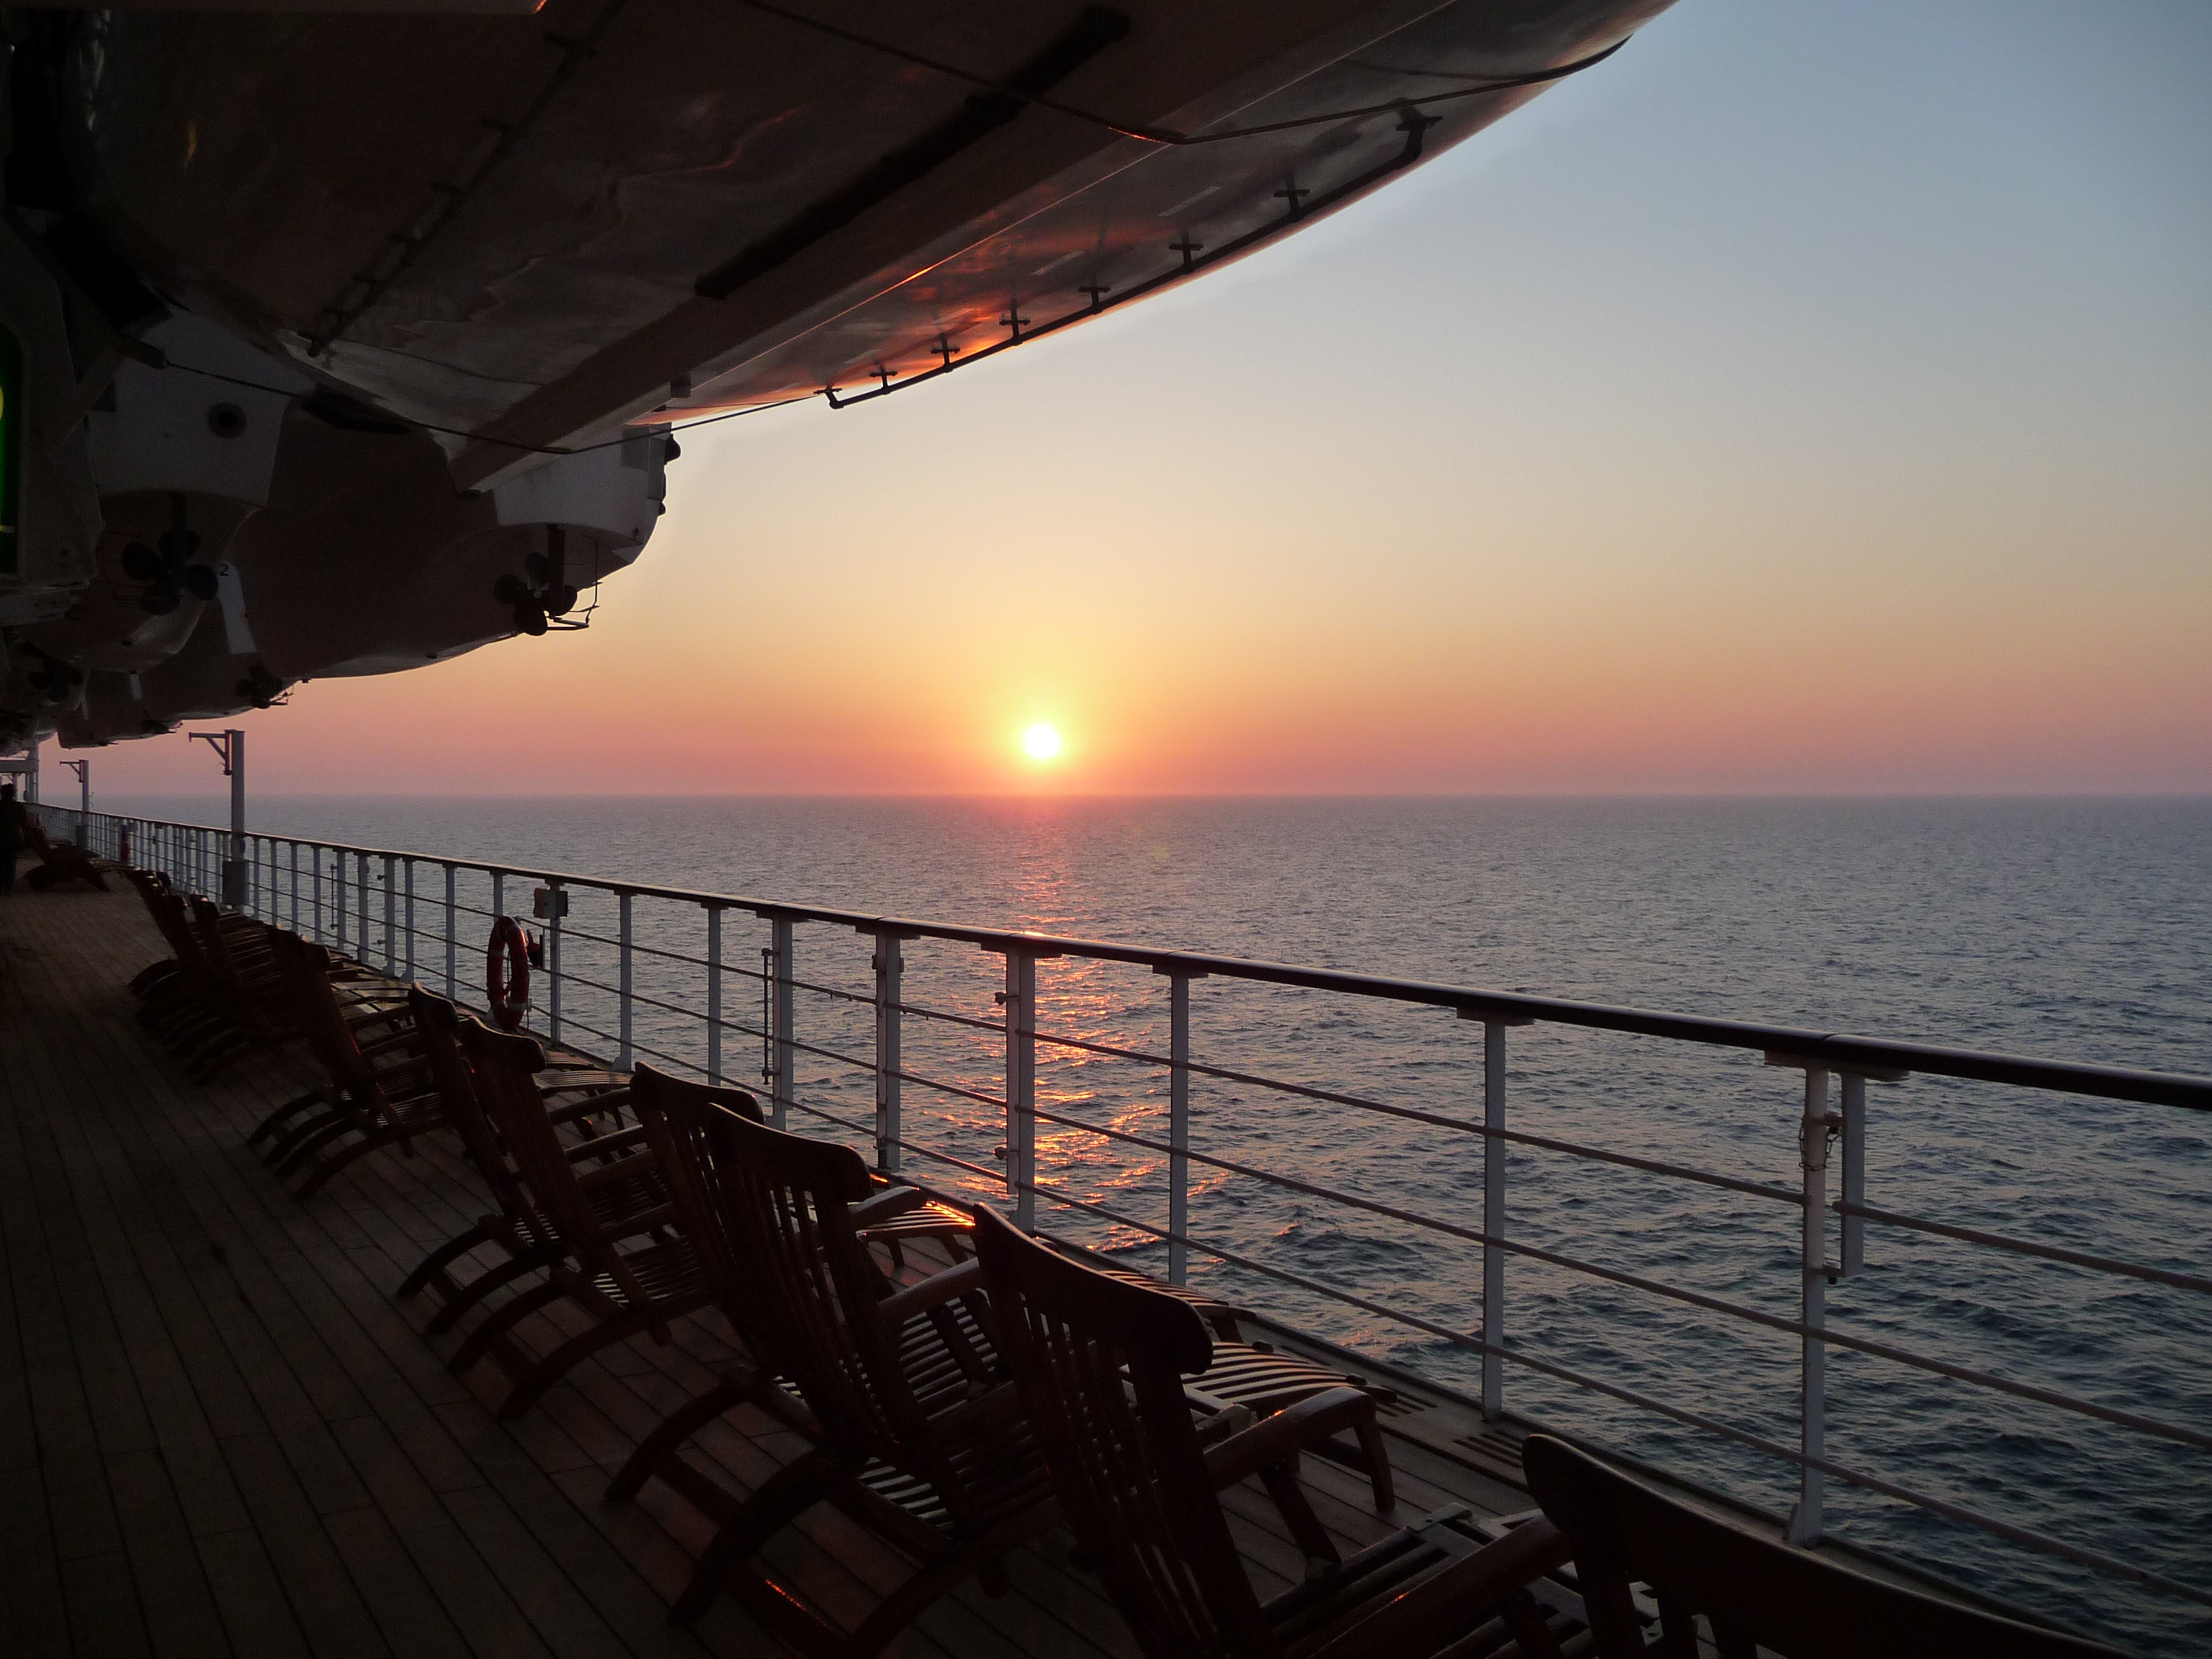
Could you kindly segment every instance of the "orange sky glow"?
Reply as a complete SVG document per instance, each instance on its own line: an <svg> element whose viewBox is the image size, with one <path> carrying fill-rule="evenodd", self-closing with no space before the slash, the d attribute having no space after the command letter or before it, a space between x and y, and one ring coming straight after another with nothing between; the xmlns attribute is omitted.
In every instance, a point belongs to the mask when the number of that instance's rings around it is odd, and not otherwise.
<svg viewBox="0 0 2212 1659"><path fill-rule="evenodd" d="M1716 1L1669 11L1618 58L1367 202L1207 280L900 397L838 413L817 402L687 434L662 527L637 566L606 582L589 631L509 641L404 675L306 684L286 709L246 717L256 788L273 792L1397 792L2212 791L2212 119L2200 94L2212 31L2179 10L2141 15L2175 37L2154 48L2067 8L1982 21L1904 7L1779 9ZM112 792L214 789L210 759L179 736L101 751L95 787ZM1066 740L1049 765L1024 757L1023 732L1044 721Z"/></svg>

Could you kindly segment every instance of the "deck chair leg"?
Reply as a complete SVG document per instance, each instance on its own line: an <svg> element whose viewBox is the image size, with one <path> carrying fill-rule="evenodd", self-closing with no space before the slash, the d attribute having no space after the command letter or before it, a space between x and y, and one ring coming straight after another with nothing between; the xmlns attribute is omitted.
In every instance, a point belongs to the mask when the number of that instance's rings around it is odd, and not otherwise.
<svg viewBox="0 0 2212 1659"><path fill-rule="evenodd" d="M252 1043L240 1033L225 1031L210 1036L205 1043L185 1059L187 1073L195 1083L204 1084L251 1049Z"/></svg>
<svg viewBox="0 0 2212 1659"><path fill-rule="evenodd" d="M317 1158L307 1166L305 1179L292 1190L294 1198L303 1200L313 1195L333 1175L363 1156L388 1144L389 1136L374 1134L366 1136L323 1158Z"/></svg>
<svg viewBox="0 0 2212 1659"><path fill-rule="evenodd" d="M441 1279L449 1294L458 1289L447 1270L458 1260L477 1248L491 1241L496 1235L493 1224L481 1221L432 1251L409 1274L398 1289L397 1294L407 1297L419 1293L434 1279Z"/></svg>
<svg viewBox="0 0 2212 1659"><path fill-rule="evenodd" d="M1354 1433L1364 1455L1374 1496L1375 1506L1378 1514L1387 1514L1395 1507L1394 1475L1379 1421L1372 1414L1354 1425Z"/></svg>
<svg viewBox="0 0 2212 1659"><path fill-rule="evenodd" d="M495 1415L503 1420L521 1415L550 1385L580 1360L607 1346L649 1329L659 1316L639 1309L599 1323L592 1329L567 1340L536 1363L514 1385Z"/></svg>
<svg viewBox="0 0 2212 1659"><path fill-rule="evenodd" d="M700 1429L757 1395L763 1384L757 1374L748 1371L726 1373L716 1384L676 1409L641 1441L607 1487L603 1501L612 1503L633 1499L665 1458L672 1455Z"/></svg>
<svg viewBox="0 0 2212 1659"><path fill-rule="evenodd" d="M490 1346L528 1315L561 1298L566 1292L558 1284L549 1281L513 1298L478 1325L448 1363L447 1369L457 1375L468 1370L482 1358Z"/></svg>
<svg viewBox="0 0 2212 1659"><path fill-rule="evenodd" d="M453 1291L425 1328L426 1335L440 1335L453 1328L457 1322L492 1291L549 1264L555 1258L548 1251L534 1251L514 1257L484 1272Z"/></svg>
<svg viewBox="0 0 2212 1659"><path fill-rule="evenodd" d="M263 1119L248 1137L247 1145L256 1145L276 1133L279 1127L296 1114L319 1105L328 1105L328 1093L325 1089L319 1087L277 1108Z"/></svg>
<svg viewBox="0 0 2212 1659"><path fill-rule="evenodd" d="M1046 1528L1036 1519L1024 1516L1001 1523L961 1547L945 1553L904 1582L883 1600L848 1637L843 1650L848 1659L871 1659L930 1605L972 1575L993 1597L1005 1594L1009 1583L1001 1562L1006 1552L1038 1536Z"/></svg>
<svg viewBox="0 0 2212 1659"><path fill-rule="evenodd" d="M1523 1659L1563 1659L1563 1650L1548 1621L1546 1611L1525 1589L1516 1593L1505 1604L1500 1615L1513 1635Z"/></svg>
<svg viewBox="0 0 2212 1659"><path fill-rule="evenodd" d="M288 1175L334 1139L356 1127L356 1118L349 1114L335 1109L287 1132L264 1156L278 1175Z"/></svg>
<svg viewBox="0 0 2212 1659"><path fill-rule="evenodd" d="M1334 1564L1341 1558L1316 1514L1299 1481L1294 1462L1285 1462L1267 1466L1260 1471L1260 1477L1291 1533L1293 1539L1310 1563Z"/></svg>
<svg viewBox="0 0 2212 1659"><path fill-rule="evenodd" d="M754 1492L735 1517L720 1528L701 1553L691 1580L669 1611L670 1623L688 1624L703 1613L722 1591L728 1574L785 1524L816 1503L824 1495L822 1477L830 1462L824 1454L815 1451L781 1470Z"/></svg>
<svg viewBox="0 0 2212 1659"><path fill-rule="evenodd" d="M336 1101L326 1101L324 1110L280 1127L263 1151L264 1160L280 1173L295 1162L295 1152L311 1137L333 1125L343 1127L352 1123L354 1118L339 1109Z"/></svg>

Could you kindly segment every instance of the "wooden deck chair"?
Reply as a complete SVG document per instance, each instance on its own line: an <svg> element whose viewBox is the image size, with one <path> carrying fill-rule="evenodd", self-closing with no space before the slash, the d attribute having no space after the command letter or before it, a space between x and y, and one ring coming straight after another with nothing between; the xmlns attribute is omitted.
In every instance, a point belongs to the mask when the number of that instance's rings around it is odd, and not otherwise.
<svg viewBox="0 0 2212 1659"><path fill-rule="evenodd" d="M202 896L184 899L185 925L208 977L224 1040L205 1045L188 1060L188 1068L202 1082L240 1054L314 1036L326 1003L332 1003L360 1036L371 1026L405 1024L404 998L394 983L343 968L319 946L314 948L319 970L312 981L301 978L299 959L284 948L292 937L283 930L227 913ZM271 1114L248 1139L251 1145L290 1113L325 1101L319 1090ZM177 901L157 902L157 908L173 912ZM341 975L351 975L351 982L340 984Z"/></svg>
<svg viewBox="0 0 2212 1659"><path fill-rule="evenodd" d="M250 1048L264 1048L297 1039L303 1034L302 1015L291 981L293 963L279 953L278 930L263 929L248 939L241 939L226 923L225 913L210 899L194 895L185 900L187 921L230 1020Z"/></svg>
<svg viewBox="0 0 2212 1659"><path fill-rule="evenodd" d="M861 1232L878 1190L860 1156L847 1147L773 1130L750 1120L742 1105L704 1105L698 1095L663 1089L647 1115L714 1218L703 1232L725 1265L726 1310L759 1370L794 1384L818 1427L819 1446L775 1474L741 1503L709 1508L726 1516L671 1613L680 1623L697 1616L726 1589L775 1633L802 1652L858 1659L874 1653L940 1595L972 1576L994 1593L1006 1588L997 1559L1053 1523L1048 1482L1024 1427L1018 1401L981 1328L978 1267L972 1259L902 1289L881 1269ZM916 1567L849 1632L840 1628L754 1559L784 1525L818 1503L827 1503L913 1560Z"/></svg>
<svg viewBox="0 0 2212 1659"><path fill-rule="evenodd" d="M441 1304L426 1328L429 1334L441 1334L492 1291L557 1261L566 1249L552 1218L532 1202L518 1172L477 1096L474 1077L460 1044L461 1013L451 1001L416 987L409 998L417 1034L447 1119L485 1184L494 1208L430 1254L402 1281L401 1296L434 1291ZM638 1144L642 1129L623 1130L619 1115L630 1097L617 1073L563 1072L539 1074L537 1085L549 1121L578 1138L568 1148L569 1158L603 1163ZM589 1197L609 1235L618 1238L649 1231L666 1218L667 1196L658 1181L649 1177L633 1182L594 1187ZM503 1252L506 1260L483 1268L463 1282L453 1276L459 1261L487 1247Z"/></svg>
<svg viewBox="0 0 2212 1659"><path fill-rule="evenodd" d="M729 1213L712 1195L714 1152L708 1131L715 1112L730 1112L756 1124L762 1120L757 1102L747 1092L674 1079L649 1066L640 1066L632 1079L635 1109L652 1138L685 1236L697 1244L723 1315L741 1334L748 1319L743 1250L732 1232ZM735 1504L727 1494L709 1487L678 1455L681 1447L708 1424L744 1402L758 1404L811 1437L819 1429L790 1382L764 1372L750 1358L726 1368L716 1384L677 1409L641 1443L606 1491L609 1502L630 1498L657 1474L711 1514L727 1516ZM939 1241L957 1261L968 1254L962 1244L973 1233L973 1219L914 1188L870 1175L876 1190L850 1212L862 1239L886 1247L896 1269L905 1264L902 1245L926 1237ZM927 1350L941 1344L942 1336L925 1322L918 1324L902 1364L910 1371L927 1361Z"/></svg>
<svg viewBox="0 0 2212 1659"><path fill-rule="evenodd" d="M166 963L157 963L137 977L147 985L139 1009L141 1021L189 1066L204 1051L235 1047L245 1041L234 1026L223 992L191 927L184 899L158 877L135 870L130 873L155 924L173 952Z"/></svg>
<svg viewBox="0 0 2212 1659"><path fill-rule="evenodd" d="M1200 1655L1231 1659L1416 1659L1449 1648L1454 1656L1486 1654L1516 1641L1525 1656L1558 1654L1544 1609L1527 1587L1566 1559L1566 1542L1549 1523L1535 1519L1487 1540L1464 1522L1464 1510L1446 1511L1371 1547L1270 1602L1261 1602L1248 1577L1218 1495L1228 1485L1286 1462L1315 1435L1341 1425L1365 1401L1349 1387L1317 1395L1206 1448L1186 1394L1186 1380L1207 1370L1214 1346L1199 1312L1181 1298L1097 1273L1029 1238L992 1211L978 1212L977 1250L1000 1336L1068 1522L1146 1655L1161 1659Z"/></svg>
<svg viewBox="0 0 2212 1659"><path fill-rule="evenodd" d="M44 892L72 881L82 881L101 892L110 890L94 860L87 849L68 842L56 842L50 838L35 818L28 818L24 824L24 846L37 855L40 862L23 877L33 890Z"/></svg>
<svg viewBox="0 0 2212 1659"><path fill-rule="evenodd" d="M574 1364L608 1346L639 1334L668 1343L671 1321L708 1305L713 1297L698 1252L690 1241L666 1231L676 1216L665 1200L643 1213L626 1204L613 1219L594 1200L595 1192L646 1182L665 1194L657 1162L649 1148L638 1148L580 1168L548 1116L534 1076L544 1063L544 1052L532 1037L493 1031L471 1018L459 1020L461 1047L469 1060L475 1093L521 1182L530 1206L556 1236L560 1251L546 1262L544 1284L508 1300L478 1325L448 1365L459 1373L489 1355L514 1380L498 1415L516 1417ZM537 1357L524 1352L510 1334L524 1316L562 1300L592 1319L592 1328Z"/></svg>
<svg viewBox="0 0 2212 1659"><path fill-rule="evenodd" d="M131 991L143 1000L175 975L179 967L173 955L156 961L139 971L129 983ZM150 907L150 896L169 891L168 879L158 872L125 864L118 868L128 883ZM161 925L155 917L157 930Z"/></svg>
<svg viewBox="0 0 2212 1659"><path fill-rule="evenodd" d="M264 1156L282 1166L311 1127L325 1127L346 1112L344 1083L359 1055L365 1055L383 1070L387 1055L399 1055L416 1066L414 1077L386 1079L409 1095L421 1092L425 1085L419 1053L408 1054L406 1041L413 1024L404 987L348 963L325 947L278 929L269 928L258 944L269 952L266 966L256 970L249 988L270 1006L286 1010L283 1024L269 1018L270 1033L281 1041L294 1036L305 1039L326 1073L326 1083L270 1110L247 1136L248 1146L270 1143ZM210 906L200 917L203 934L216 920ZM206 954L213 960L220 954L211 942Z"/></svg>
<svg viewBox="0 0 2212 1659"><path fill-rule="evenodd" d="M1395 1392L1366 1379L1266 1349L1243 1339L1240 1310L1213 1297L1099 1261L1090 1251L1054 1241L1051 1248L1103 1276L1175 1297L1195 1310L1214 1334L1213 1356L1201 1382L1192 1390L1195 1403L1270 1415L1325 1389L1352 1387L1369 1398L1369 1409L1354 1414L1346 1429L1350 1443L1332 1436L1310 1449L1368 1474L1377 1512L1386 1514L1395 1506L1394 1477L1374 1403L1395 1399Z"/></svg>
<svg viewBox="0 0 2212 1659"><path fill-rule="evenodd" d="M281 1176L301 1175L294 1196L307 1199L341 1170L370 1152L393 1146L411 1158L415 1137L446 1127L446 1116L418 1035L404 1010L366 1031L350 1022L328 977L327 956L320 946L282 932L274 937L296 1001L302 1032L331 1079L320 1111L297 1114L276 1133L264 1155Z"/></svg>
<svg viewBox="0 0 2212 1659"><path fill-rule="evenodd" d="M1788 1659L2118 1659L2118 1649L2032 1626L1867 1577L1835 1562L1757 1534L1682 1501L1551 1436L1534 1435L1522 1447L1525 1475L1546 1516L1563 1530L1571 1544L1597 1652L1606 1659L1642 1659L1644 1655L1690 1656L1701 1651L1696 1617L1704 1615L1719 1659L1748 1659L1762 1652ZM1637 1582L1649 1586L1660 1613L1656 1644L1650 1643L1631 1589Z"/></svg>

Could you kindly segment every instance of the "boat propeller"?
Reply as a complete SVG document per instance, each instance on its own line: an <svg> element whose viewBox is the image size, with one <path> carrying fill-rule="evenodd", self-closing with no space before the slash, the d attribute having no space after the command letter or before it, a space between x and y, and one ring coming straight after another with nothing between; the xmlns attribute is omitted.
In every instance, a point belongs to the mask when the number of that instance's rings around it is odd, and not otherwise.
<svg viewBox="0 0 2212 1659"><path fill-rule="evenodd" d="M205 601L216 598L219 577L212 566L195 560L202 538L187 524L184 500L174 497L173 524L159 538L155 546L133 539L122 549L121 560L126 576L144 585L139 603L149 614L165 615L174 612L185 594Z"/></svg>
<svg viewBox="0 0 2212 1659"><path fill-rule="evenodd" d="M565 617L578 603L579 591L562 579L560 541L549 533L552 555L533 552L526 557L526 579L510 573L499 577L492 589L495 600L511 608L518 632L535 636L545 635L554 624L552 619ZM568 628L581 624L564 623Z"/></svg>

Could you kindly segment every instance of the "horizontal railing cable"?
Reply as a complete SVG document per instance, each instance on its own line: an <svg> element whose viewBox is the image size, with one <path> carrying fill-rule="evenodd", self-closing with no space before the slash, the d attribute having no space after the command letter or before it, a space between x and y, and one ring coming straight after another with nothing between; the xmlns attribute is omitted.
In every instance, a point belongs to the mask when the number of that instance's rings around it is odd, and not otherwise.
<svg viewBox="0 0 2212 1659"><path fill-rule="evenodd" d="M1862 1218L1884 1224L1952 1238L2009 1252L2035 1256L2088 1269L2205 1293L2212 1293L2212 1279L1960 1226L1838 1200L1831 1207L1840 1215Z"/></svg>
<svg viewBox="0 0 2212 1659"><path fill-rule="evenodd" d="M1500 1249L1514 1255L1800 1338L1811 1337L1934 1374L2108 1422L2148 1435L2212 1451L2212 1435L1900 1349L1828 1326L1815 1328L1795 1319L1453 1223L1194 1150L1183 1153L1190 1161L1472 1243ZM1059 1116L1035 1108L1036 1117L1167 1154L1176 1149L1125 1133Z"/></svg>
<svg viewBox="0 0 2212 1659"><path fill-rule="evenodd" d="M1178 1237L1033 1182L1029 1188L1041 1195L1167 1242L1182 1243L1222 1261L1411 1327L1460 1347L1483 1352L1729 1439L1788 1463L1812 1468L1859 1486L2182 1599L2212 1606L2212 1590L2197 1588L2143 1567L2042 1534L1786 1445L1696 1412L1526 1352L1486 1343L1478 1336L1363 1297L1325 1285L1199 1239Z"/></svg>
<svg viewBox="0 0 2212 1659"><path fill-rule="evenodd" d="M1493 1127L1443 1115L1193 1060L1183 1066L1189 1073L1330 1103L1340 1104L1470 1135L1495 1137L1512 1143L1573 1155L1695 1182L1796 1206L1802 1205L1802 1194L1789 1188L1519 1131ZM1038 1041L1172 1069L1176 1063L1168 1057L1038 1032Z"/></svg>
<svg viewBox="0 0 2212 1659"><path fill-rule="evenodd" d="M1041 957L1067 956L1148 966L1166 972L1297 988L1452 1010L1472 1018L1528 1018L1585 1029L1789 1054L1793 1064L1822 1065L1845 1073L1900 1071L2212 1111L2212 1079L2082 1062L2044 1060L1746 1021L1590 1003L1567 999L1019 931L941 923L655 884L611 882L578 874L475 860L455 860L419 852L314 841L300 843L349 855L362 853L596 890L748 911L760 917L834 924L866 933L886 931ZM148 819L149 823L222 836L225 830Z"/></svg>

